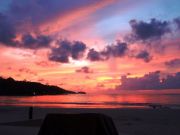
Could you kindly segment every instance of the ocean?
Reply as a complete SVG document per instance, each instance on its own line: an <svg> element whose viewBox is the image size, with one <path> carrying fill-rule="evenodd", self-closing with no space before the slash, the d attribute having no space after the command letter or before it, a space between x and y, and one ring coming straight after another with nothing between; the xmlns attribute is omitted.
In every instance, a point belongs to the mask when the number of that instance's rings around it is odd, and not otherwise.
<svg viewBox="0 0 180 135"><path fill-rule="evenodd" d="M44 107L48 107L69 108L147 108L153 105L161 106L167 108L180 108L180 94L73 94L71 95L55 95L51 96L47 95L43 96L0 96L0 106L25 106Z"/></svg>

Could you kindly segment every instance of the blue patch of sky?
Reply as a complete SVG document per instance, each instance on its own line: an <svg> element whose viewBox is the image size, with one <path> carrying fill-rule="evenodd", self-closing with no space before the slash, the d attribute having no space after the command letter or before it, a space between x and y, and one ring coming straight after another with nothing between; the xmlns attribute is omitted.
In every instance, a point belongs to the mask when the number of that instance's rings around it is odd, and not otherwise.
<svg viewBox="0 0 180 135"><path fill-rule="evenodd" d="M97 33L103 37L108 41L112 41L118 33L121 33L125 32L130 31L131 27L130 29L129 21L132 19L147 21L148 21L152 18L154 18L162 20L168 20L168 21L180 16L180 1L178 0L150 0L152 1L148 1L144 2L138 6L133 7L121 13L113 15L110 17L105 18L99 21L96 25L96 27Z"/></svg>
<svg viewBox="0 0 180 135"><path fill-rule="evenodd" d="M12 0L0 0L0 12L5 12L7 9L8 11L9 5L10 4Z"/></svg>

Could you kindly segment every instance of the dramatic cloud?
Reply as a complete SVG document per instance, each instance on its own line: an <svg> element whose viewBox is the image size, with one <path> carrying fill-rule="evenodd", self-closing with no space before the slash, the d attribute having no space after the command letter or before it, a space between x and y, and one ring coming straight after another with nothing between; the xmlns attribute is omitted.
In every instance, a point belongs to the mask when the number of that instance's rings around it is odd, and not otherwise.
<svg viewBox="0 0 180 135"><path fill-rule="evenodd" d="M124 56L126 52L128 49L128 48L127 44L123 42L117 41L116 44L113 44L106 47L101 53L102 55L108 59L110 57L120 57Z"/></svg>
<svg viewBox="0 0 180 135"><path fill-rule="evenodd" d="M55 61L57 62L68 63L69 61L69 57L71 57L76 60L78 60L82 58L84 53L86 49L86 45L82 42L78 41L75 41L71 42L67 40L61 40L60 42L59 40L58 47L54 48L52 48L52 51L49 56L49 60Z"/></svg>
<svg viewBox="0 0 180 135"><path fill-rule="evenodd" d="M105 48L100 51L96 51L94 48L90 48L88 51L86 58L87 59L91 61L104 61L109 59L110 58L119 58L124 56L128 56L133 57L137 59L141 59L145 61L146 62L150 62L148 61L152 60L152 56L150 55L148 51L144 50L140 51L136 54L132 54L130 55L129 53L133 53L133 51L130 52L128 44L124 42L117 41L116 43L106 46L105 47ZM86 45L82 42L78 41L71 42L67 40L62 40L58 42L58 47L52 48L52 51L49 56L49 60L64 63L68 63L70 57L76 60L78 60L82 58L86 49L87 49Z"/></svg>
<svg viewBox="0 0 180 135"><path fill-rule="evenodd" d="M23 35L22 39L22 43L24 48L37 49L47 47L49 47L51 40L52 39L48 36L42 35L38 35L35 37L29 34L25 35Z"/></svg>
<svg viewBox="0 0 180 135"><path fill-rule="evenodd" d="M91 61L98 61L103 60L102 56L101 56L100 52L99 52L94 49L90 49L88 53L87 58L88 59Z"/></svg>
<svg viewBox="0 0 180 135"><path fill-rule="evenodd" d="M117 89L130 90L144 90L161 89L179 89L180 87L180 72L179 72L174 75L169 75L161 80L160 79L160 72L158 71L156 72L152 72L143 76L144 77L128 78L126 76L122 76L121 79L121 85L117 87Z"/></svg>
<svg viewBox="0 0 180 135"><path fill-rule="evenodd" d="M165 65L171 68L180 68L180 59L175 59L165 62Z"/></svg>
<svg viewBox="0 0 180 135"><path fill-rule="evenodd" d="M148 24L148 22L133 20L130 21L130 23L132 30L132 34L130 35L130 39L133 40L140 40L145 41L153 39L159 39L165 34L171 31L169 27L169 25L170 23L166 21L160 21L155 19L151 19L151 20Z"/></svg>
<svg viewBox="0 0 180 135"><path fill-rule="evenodd" d="M137 52L133 50L129 51L130 50L128 44L124 42L117 41L115 44L109 45L105 47L102 51L97 51L94 49L90 49L88 53L87 58L88 59L91 61L100 61L107 60L112 57L116 58L119 57L127 56L132 58L141 59L145 62L150 62L152 60L152 56L150 54L147 50L141 50L136 53Z"/></svg>
<svg viewBox="0 0 180 135"><path fill-rule="evenodd" d="M90 49L88 53L87 59L92 60L90 61L95 61L106 60L110 58L111 57L120 57L125 56L128 49L128 45L127 44L123 42L117 41L115 44L109 45L105 47L102 51L99 51L99 52L94 49Z"/></svg>
<svg viewBox="0 0 180 135"><path fill-rule="evenodd" d="M71 49L72 58L76 60L80 59L82 56L82 55L86 49L86 45L82 42L79 41L75 41L73 44L72 42Z"/></svg>
<svg viewBox="0 0 180 135"><path fill-rule="evenodd" d="M80 69L77 69L76 72L81 73L93 73L93 69L92 71L89 67L85 66Z"/></svg>
<svg viewBox="0 0 180 135"><path fill-rule="evenodd" d="M152 56L150 56L149 52L148 52L145 50L141 51L135 56L135 58L140 59L142 59L146 62L148 62L152 60Z"/></svg>
<svg viewBox="0 0 180 135"><path fill-rule="evenodd" d="M57 39L53 36L45 35L39 32L29 32L20 28L22 24L36 24L41 23L47 20L52 17L51 15L57 16L57 14L61 14L60 11L65 11L71 7L72 5L66 6L61 9L57 6L59 3L63 4L67 3L64 0L60 2L55 0L51 3L45 0L46 2L41 0L35 1L26 1L20 0L21 2L12 1L11 5L7 11L6 16L0 13L0 41L3 45L16 47L22 48L35 49L46 48L50 48L50 44L53 39L56 42ZM164 21L160 21L152 18L150 22L139 21L135 20L131 20L130 23L132 30L131 38L135 40L140 40L144 41L150 39L159 39L165 34L171 31L169 27L170 22ZM76 41L72 42L63 40L65 41L60 41L58 46L54 48L51 48L52 51L49 56L49 60L55 61L57 62L68 63L70 58L77 60L81 59L86 49L86 45L80 41ZM128 56L128 52L129 46L124 42L118 41L115 43L107 46L100 51L90 48L87 54L87 59L91 61L100 61L107 60L112 57L119 57ZM149 51L141 51L133 57L144 60L145 62L149 62L152 58L148 52ZM82 0L80 0L72 7L77 8L83 6L87 6L88 3L82 3L81 4ZM179 25L179 17L173 20ZM32 9L26 12L27 7L32 7ZM94 2L89 2L89 4L94 4ZM39 18L39 14L44 15ZM18 37L17 42L15 39ZM48 10L51 9L53 10Z"/></svg>
<svg viewBox="0 0 180 135"><path fill-rule="evenodd" d="M16 27L15 29L15 24L11 22L11 20L6 16L1 13L0 14L0 43L1 43L6 46L16 47L23 48L37 49L41 48L48 47L51 41L51 38L49 36L38 34L34 36L33 36L30 34L23 34L17 31ZM21 35L22 37L22 39L17 41L16 39L17 35Z"/></svg>

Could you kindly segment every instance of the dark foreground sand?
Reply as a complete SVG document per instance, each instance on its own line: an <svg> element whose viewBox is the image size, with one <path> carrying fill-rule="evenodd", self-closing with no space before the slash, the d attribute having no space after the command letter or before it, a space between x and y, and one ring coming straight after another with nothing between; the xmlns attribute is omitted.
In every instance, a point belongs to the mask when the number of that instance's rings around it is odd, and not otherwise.
<svg viewBox="0 0 180 135"><path fill-rule="evenodd" d="M0 107L0 135L37 135L38 131L43 119L47 113L102 113L108 115L112 117L117 129L119 133L119 135L180 135L180 110L170 109L68 109L46 108L34 108L34 119L29 121L28 118L28 107Z"/></svg>

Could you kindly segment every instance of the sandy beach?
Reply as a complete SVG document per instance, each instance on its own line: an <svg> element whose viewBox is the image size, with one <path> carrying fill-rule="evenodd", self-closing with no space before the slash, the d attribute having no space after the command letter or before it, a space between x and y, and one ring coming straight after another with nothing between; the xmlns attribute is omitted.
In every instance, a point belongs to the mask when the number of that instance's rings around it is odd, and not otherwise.
<svg viewBox="0 0 180 135"><path fill-rule="evenodd" d="M78 109L56 108L39 108L35 107L34 110L33 120L28 120L28 107L0 107L0 134L3 135L37 135L42 122L44 117L49 113L102 113L112 117L116 127L119 133L119 135L179 135L180 133L180 118L179 113L180 115L180 110L176 109L121 109Z"/></svg>

